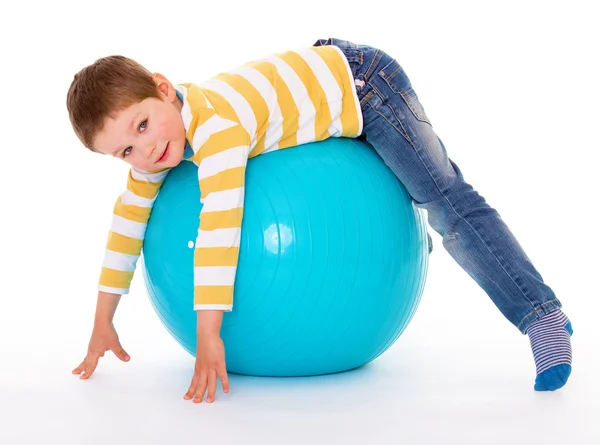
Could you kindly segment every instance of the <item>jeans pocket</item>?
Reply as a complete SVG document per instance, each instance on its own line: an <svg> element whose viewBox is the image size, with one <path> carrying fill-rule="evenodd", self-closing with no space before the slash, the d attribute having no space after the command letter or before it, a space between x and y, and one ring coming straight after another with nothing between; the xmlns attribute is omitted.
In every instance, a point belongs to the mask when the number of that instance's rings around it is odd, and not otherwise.
<svg viewBox="0 0 600 445"><path fill-rule="evenodd" d="M424 108L420 102L418 97L412 86L410 81L405 71L395 59L392 59L387 65L378 71L378 76L383 79L392 91L393 92L400 95L414 116L420 121L432 125L425 112Z"/></svg>

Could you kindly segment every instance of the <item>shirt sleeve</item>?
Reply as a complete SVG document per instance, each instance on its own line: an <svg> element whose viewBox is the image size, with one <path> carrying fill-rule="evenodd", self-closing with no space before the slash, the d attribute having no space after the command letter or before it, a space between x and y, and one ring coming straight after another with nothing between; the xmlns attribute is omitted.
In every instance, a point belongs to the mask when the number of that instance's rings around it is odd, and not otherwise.
<svg viewBox="0 0 600 445"><path fill-rule="evenodd" d="M218 310L231 311L233 304L233 291L239 255L242 219L243 215L245 172L251 144L248 132L238 123L214 115L199 128L194 136L195 141L199 146L198 177L202 207L200 213L200 220L194 255L194 310Z"/></svg>
<svg viewBox="0 0 600 445"><path fill-rule="evenodd" d="M114 206L112 223L110 229L98 287L99 291L118 294L128 294L137 261L141 252L144 237L151 210L160 189L170 169L164 169L153 171L147 171L131 168L128 176L126 189L119 197Z"/></svg>

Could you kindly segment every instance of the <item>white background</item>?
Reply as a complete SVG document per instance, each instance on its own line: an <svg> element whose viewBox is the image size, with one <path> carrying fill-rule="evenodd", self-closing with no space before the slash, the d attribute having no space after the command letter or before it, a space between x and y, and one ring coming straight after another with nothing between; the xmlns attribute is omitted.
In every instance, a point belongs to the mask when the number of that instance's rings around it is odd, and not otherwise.
<svg viewBox="0 0 600 445"><path fill-rule="evenodd" d="M192 444L337 444L530 444L600 444L600 427L594 425L600 412L598 277L598 218L599 104L598 19L594 1L528 2L273 0L103 2L6 2L0 15L1 185L0 435L1 444ZM360 370L339 375L297 379L272 379L231 376L231 393L219 392L216 403L196 405L181 399L191 379L194 360L164 330L147 299L141 273L136 274L130 295L123 298L114 322L132 361L124 364L108 353L88 382L70 374L84 356L91 331L98 275L114 201L125 185L126 164L88 152L72 134L64 101L73 74L102 55L125 54L175 82L196 82L270 53L311 45L316 39L332 36L379 47L397 58L408 74L436 130L469 182L498 210L548 284L555 290L573 324L573 373L567 386L554 393L533 392L535 369L528 341L497 310L487 296L442 248L440 236L432 231L435 245L422 304L407 330L387 353Z"/></svg>

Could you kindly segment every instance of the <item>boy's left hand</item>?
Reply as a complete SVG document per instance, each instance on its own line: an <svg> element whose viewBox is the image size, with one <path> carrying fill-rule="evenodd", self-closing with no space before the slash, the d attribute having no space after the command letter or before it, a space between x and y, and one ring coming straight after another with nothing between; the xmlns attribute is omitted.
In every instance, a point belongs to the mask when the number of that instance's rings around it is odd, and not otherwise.
<svg viewBox="0 0 600 445"><path fill-rule="evenodd" d="M184 396L185 401L193 398L193 403L201 403L204 397L206 390L208 390L206 401L208 403L212 403L215 397L217 384L217 376L221 381L224 394L229 392L229 385L225 362L225 353L224 344L218 333L203 333L198 335L197 340L197 347L195 367L192 382L187 392Z"/></svg>

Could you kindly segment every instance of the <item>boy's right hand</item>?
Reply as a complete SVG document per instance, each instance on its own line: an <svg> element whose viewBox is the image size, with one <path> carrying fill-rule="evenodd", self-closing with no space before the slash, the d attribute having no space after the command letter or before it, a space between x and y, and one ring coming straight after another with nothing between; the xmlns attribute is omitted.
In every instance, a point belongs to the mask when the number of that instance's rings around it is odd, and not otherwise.
<svg viewBox="0 0 600 445"><path fill-rule="evenodd" d="M103 357L105 352L110 350L121 360L127 362L130 358L121 345L116 331L112 322L95 325L90 340L87 354L82 363L71 372L80 375L80 379L88 379L94 371L98 363L100 357Z"/></svg>

